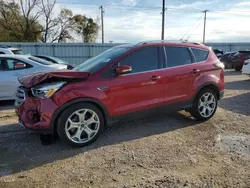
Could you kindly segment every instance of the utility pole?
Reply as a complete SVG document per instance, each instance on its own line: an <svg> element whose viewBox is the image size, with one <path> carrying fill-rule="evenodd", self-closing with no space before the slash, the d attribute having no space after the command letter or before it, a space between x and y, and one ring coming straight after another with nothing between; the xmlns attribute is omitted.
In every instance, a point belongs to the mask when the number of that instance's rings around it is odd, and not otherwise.
<svg viewBox="0 0 250 188"><path fill-rule="evenodd" d="M162 0L162 29L161 40L164 40L164 35L165 21L165 0Z"/></svg>
<svg viewBox="0 0 250 188"><path fill-rule="evenodd" d="M206 15L209 10L205 10L203 11L204 13L204 24L203 37L203 45L205 42L206 28Z"/></svg>
<svg viewBox="0 0 250 188"><path fill-rule="evenodd" d="M104 12L104 7L102 6L100 6L101 14L101 23L102 27L101 25L102 29L102 43L104 43L104 25L103 14L105 11Z"/></svg>

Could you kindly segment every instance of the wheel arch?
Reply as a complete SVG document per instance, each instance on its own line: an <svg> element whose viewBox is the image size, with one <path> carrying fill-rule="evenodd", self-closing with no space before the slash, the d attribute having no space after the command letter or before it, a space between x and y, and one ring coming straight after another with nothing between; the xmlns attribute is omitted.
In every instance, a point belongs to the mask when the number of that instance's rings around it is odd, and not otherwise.
<svg viewBox="0 0 250 188"><path fill-rule="evenodd" d="M199 87L195 96L196 99L196 97L202 90L206 89L210 89L214 91L216 93L218 101L220 98L220 90L218 86L215 82L209 82L207 83L206 83L202 85Z"/></svg>
<svg viewBox="0 0 250 188"><path fill-rule="evenodd" d="M77 103L83 103L83 102L92 104L96 106L96 107L100 109L103 115L105 123L105 125L112 125L113 121L112 117L110 116L109 115L107 108L99 101L95 99L91 98L77 98L79 99L74 99L70 101L69 101L61 106L56 110L52 116L50 124L50 126L53 131L54 134L56 131L57 124L58 118L62 112L68 108L70 106Z"/></svg>

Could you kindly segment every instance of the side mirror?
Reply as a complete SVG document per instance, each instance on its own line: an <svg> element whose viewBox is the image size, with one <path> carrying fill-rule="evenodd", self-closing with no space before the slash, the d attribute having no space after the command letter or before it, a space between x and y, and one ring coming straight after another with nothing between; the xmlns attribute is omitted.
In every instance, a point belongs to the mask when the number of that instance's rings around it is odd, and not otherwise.
<svg viewBox="0 0 250 188"><path fill-rule="evenodd" d="M116 69L116 74L119 75L128 73L132 71L132 67L127 65L122 65L124 66L118 66Z"/></svg>

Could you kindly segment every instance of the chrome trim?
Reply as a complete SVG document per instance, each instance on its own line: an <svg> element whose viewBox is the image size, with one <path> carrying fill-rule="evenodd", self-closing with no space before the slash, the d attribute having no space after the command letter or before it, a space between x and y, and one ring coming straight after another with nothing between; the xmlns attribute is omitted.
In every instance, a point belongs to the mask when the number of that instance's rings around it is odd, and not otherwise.
<svg viewBox="0 0 250 188"><path fill-rule="evenodd" d="M23 104L26 99L26 94L23 88L19 87L18 86L15 96L16 96L14 106L17 107L18 107L22 104Z"/></svg>
<svg viewBox="0 0 250 188"><path fill-rule="evenodd" d="M159 71L164 70L176 68L187 66L195 64L205 63L208 59L210 56L210 52L209 50L205 50L208 51L208 56L206 60L205 61L201 61L189 64L176 66L174 67L169 67L158 69L147 71L140 72L136 73L130 73L122 75L119 76L125 76L134 75L138 74L151 72L155 71ZM198 48L194 48L197 49L202 50L204 49ZM166 55L165 57L167 58L167 53L166 51ZM186 47L179 47L182 48L188 48ZM166 60L166 66L167 64L167 59ZM189 48L193 48L195 47L191 47ZM190 49L192 53L193 53L191 49Z"/></svg>
<svg viewBox="0 0 250 188"><path fill-rule="evenodd" d="M128 74L122 75L119 76L125 76L138 74L151 72L155 71L159 71L164 70L176 68L187 66L189 66L195 64L205 63L205 61L201 61L203 62L199 62L185 65L176 66L174 67L170 67L159 69L149 71L145 71L141 72Z"/></svg>
<svg viewBox="0 0 250 188"><path fill-rule="evenodd" d="M135 46L138 46L151 43L155 43L159 42L158 43L160 42L165 43L169 42L170 44L170 42L174 43L185 44L193 44L205 46L203 43L197 42L186 41L172 40L151 40L147 41L143 41L136 44Z"/></svg>
<svg viewBox="0 0 250 188"><path fill-rule="evenodd" d="M96 88L101 91L103 91L108 90L108 86L103 86Z"/></svg>

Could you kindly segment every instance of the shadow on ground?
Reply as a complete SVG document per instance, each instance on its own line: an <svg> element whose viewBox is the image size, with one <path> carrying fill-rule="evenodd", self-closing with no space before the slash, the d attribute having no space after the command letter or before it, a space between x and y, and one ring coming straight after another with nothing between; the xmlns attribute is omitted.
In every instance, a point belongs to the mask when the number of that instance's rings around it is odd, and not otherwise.
<svg viewBox="0 0 250 188"><path fill-rule="evenodd" d="M233 112L238 113L245 115L250 116L250 101L249 103L250 96L250 92L248 93L247 93L231 97L225 98L224 97L221 101L220 99L219 105L220 107Z"/></svg>
<svg viewBox="0 0 250 188"><path fill-rule="evenodd" d="M242 75L242 72L240 71L236 71L233 69L229 69L225 71L224 74L226 76L237 76Z"/></svg>
<svg viewBox="0 0 250 188"><path fill-rule="evenodd" d="M157 116L113 126L112 128L108 128L100 137L98 140L91 145L83 148L72 148L63 144L58 138L55 144L45 146L41 145L38 134L33 132L18 128L17 125L10 125L0 126L0 143L6 143L0 145L0 177L3 176L24 171L59 160L69 158L76 155L105 146L117 144L153 135L165 133L197 124L197 122L187 117L180 113L176 113L172 114L158 115Z"/></svg>
<svg viewBox="0 0 250 188"><path fill-rule="evenodd" d="M225 85L225 89L234 90L250 90L250 79L248 80L242 80L231 82L227 82Z"/></svg>
<svg viewBox="0 0 250 188"><path fill-rule="evenodd" d="M7 101L0 101L0 111L3 110L9 110L14 109L14 100L9 100Z"/></svg>

